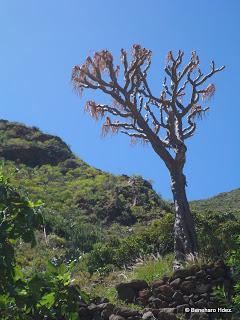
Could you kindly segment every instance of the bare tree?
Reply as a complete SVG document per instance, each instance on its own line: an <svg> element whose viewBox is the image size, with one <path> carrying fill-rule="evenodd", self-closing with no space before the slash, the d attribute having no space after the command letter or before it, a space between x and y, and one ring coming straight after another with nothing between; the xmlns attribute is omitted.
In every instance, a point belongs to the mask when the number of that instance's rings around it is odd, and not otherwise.
<svg viewBox="0 0 240 320"><path fill-rule="evenodd" d="M87 102L85 108L95 120L105 119L102 129L104 135L109 132L116 133L120 132L130 137L133 142L139 140L150 143L157 155L163 160L169 171L171 180L171 186L175 207L175 221L174 228L176 261L181 262L190 256L197 256L197 242L193 216L192 216L186 194L186 178L183 171L186 160L186 153L187 149L185 141L194 135L196 128L196 119L201 118L209 108L206 103L216 90L213 84L206 85L207 81L216 73L224 69L224 66L216 69L214 61L211 62L211 71L204 75L199 66L200 62L196 52L192 52L191 57L187 64L183 63L184 51L179 51L175 58L171 51L168 54L165 69L166 76L163 82L163 87L159 95L154 95L147 79L147 75L151 62L151 51L143 48L139 45L134 45L132 49L132 56L130 60L125 50L121 50L121 67L113 64L113 56L109 51L105 50L95 53L92 58L88 57L82 65L74 67L72 73L72 81L75 89L80 93L85 89L100 90L111 98L111 104L99 104L92 100Z"/></svg>

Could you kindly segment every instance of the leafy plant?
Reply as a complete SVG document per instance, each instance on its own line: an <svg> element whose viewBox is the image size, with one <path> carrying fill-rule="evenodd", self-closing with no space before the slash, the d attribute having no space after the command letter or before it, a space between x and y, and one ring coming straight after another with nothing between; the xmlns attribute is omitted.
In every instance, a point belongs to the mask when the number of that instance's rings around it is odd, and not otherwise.
<svg viewBox="0 0 240 320"><path fill-rule="evenodd" d="M110 238L108 243L98 243L93 246L93 250L89 253L83 256L81 264L86 266L89 272L93 273L97 271L103 274L105 274L117 268L120 268L126 265L134 263L136 259L146 254L157 253L163 255L173 251L173 240L171 235L173 227L173 214L167 214L160 220L153 221L150 226L141 228L133 234L120 239Z"/></svg>
<svg viewBox="0 0 240 320"><path fill-rule="evenodd" d="M236 247L234 250L232 250L228 260L229 264L232 266L234 278L235 280L235 293L233 297L233 307L234 311L240 314L240 235L239 235L235 237Z"/></svg>
<svg viewBox="0 0 240 320"><path fill-rule="evenodd" d="M237 249L238 245L236 242L236 235L240 234L240 219L233 214L229 213L219 213L208 211L196 215L196 219L197 227L199 242L201 245L201 255L207 260L212 260L221 258L223 259L227 259L231 251Z"/></svg>
<svg viewBox="0 0 240 320"><path fill-rule="evenodd" d="M26 278L20 268L16 263L15 254L15 247L16 241L20 239L35 246L35 238L34 231L42 224L42 218L40 210L42 203L39 201L34 203L23 196L14 188L10 184L1 171L0 176L0 280L0 315L2 320L17 319L15 320L48 319L78 319L78 302L84 298L85 302L88 298L80 289L77 285L72 285L71 273L72 265L62 264L58 266L51 262L48 263L47 269L43 272L32 275L30 278Z"/></svg>
<svg viewBox="0 0 240 320"><path fill-rule="evenodd" d="M1 269L0 278L0 294L6 293L11 287L14 281L15 273L15 251L14 246L19 238L23 240L23 241L31 243L32 246L35 245L34 229L42 223L42 217L39 209L42 205L41 201L33 202L19 194L16 189L9 185L8 180L3 175L1 170L0 172L0 271Z"/></svg>

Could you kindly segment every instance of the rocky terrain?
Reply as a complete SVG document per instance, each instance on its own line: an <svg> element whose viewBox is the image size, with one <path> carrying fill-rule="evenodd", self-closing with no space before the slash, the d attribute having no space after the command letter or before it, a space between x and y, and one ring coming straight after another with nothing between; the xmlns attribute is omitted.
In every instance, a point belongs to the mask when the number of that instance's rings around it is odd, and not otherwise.
<svg viewBox="0 0 240 320"><path fill-rule="evenodd" d="M68 146L59 137L43 133L37 127L30 127L17 123L4 120L0 120L0 156L7 160L12 160L19 163L23 163L31 167L46 164L56 165L61 162L74 157Z"/></svg>
<svg viewBox="0 0 240 320"><path fill-rule="evenodd" d="M233 282L230 270L222 261L215 264L200 266L193 266L187 269L180 269L175 271L171 277L165 277L155 281L149 285L145 280L133 280L129 282L118 284L116 287L119 299L129 303L133 303L142 307L143 311L136 311L125 308L116 307L104 299L95 299L89 305L81 303L79 313L82 319L91 320L97 319L110 320L140 320L138 319L152 320L156 319L163 320L177 320L182 314L188 319L210 319L213 315L216 317L220 315L224 319L228 316L228 312L224 313L220 313L218 309L226 307L221 302L216 294L216 288L223 288L228 301L230 301L233 293ZM191 308L198 309L206 309L206 312L193 313L189 312Z"/></svg>

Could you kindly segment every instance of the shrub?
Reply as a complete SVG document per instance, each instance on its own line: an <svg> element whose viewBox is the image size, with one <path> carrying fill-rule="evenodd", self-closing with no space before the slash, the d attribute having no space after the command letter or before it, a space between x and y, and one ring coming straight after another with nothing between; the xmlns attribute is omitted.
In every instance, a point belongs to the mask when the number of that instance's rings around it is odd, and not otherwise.
<svg viewBox="0 0 240 320"><path fill-rule="evenodd" d="M18 320L47 319L51 320L60 319L64 320L71 319L78 319L78 302L82 299L87 300L87 296L76 286L71 285L71 265L63 265L57 266L49 262L47 269L43 272L35 274L28 278L25 277L20 268L16 263L14 246L17 240L21 239L34 245L35 241L34 231L39 227L42 222L41 212L39 210L41 202L34 203L29 200L20 194L17 190L13 188L0 172L0 271L0 318L3 320ZM61 239L54 238L55 242L61 242Z"/></svg>
<svg viewBox="0 0 240 320"><path fill-rule="evenodd" d="M0 271L1 269L0 278L0 294L6 293L11 287L14 281L15 273L15 255L14 246L17 240L21 239L34 245L35 242L34 229L42 223L42 217L39 208L43 204L40 202L33 203L29 200L18 193L16 189L9 185L8 180L3 175L0 170Z"/></svg>
<svg viewBox="0 0 240 320"><path fill-rule="evenodd" d="M137 258L146 254L157 253L164 255L172 251L173 249L173 239L172 235L173 225L173 214L167 214L160 220L154 221L150 226L141 228L133 234L117 241L111 241L111 237L107 243L98 243L94 246L92 251L84 256L81 264L86 266L89 272L93 273L93 272L97 271L101 273L109 272L115 268L119 268L134 263Z"/></svg>
<svg viewBox="0 0 240 320"><path fill-rule="evenodd" d="M240 233L240 220L234 215L230 213L226 213L224 214L209 211L201 214L197 214L196 218L197 224L197 229L200 253L206 260L212 260L221 258L224 259L228 258L229 253L236 248L237 244L235 240L236 235Z"/></svg>
<svg viewBox="0 0 240 320"><path fill-rule="evenodd" d="M231 252L228 259L228 262L232 268L235 282L235 294L233 298L233 308L235 312L239 315L240 315L240 235L236 236L235 235L235 240L236 248L233 250Z"/></svg>

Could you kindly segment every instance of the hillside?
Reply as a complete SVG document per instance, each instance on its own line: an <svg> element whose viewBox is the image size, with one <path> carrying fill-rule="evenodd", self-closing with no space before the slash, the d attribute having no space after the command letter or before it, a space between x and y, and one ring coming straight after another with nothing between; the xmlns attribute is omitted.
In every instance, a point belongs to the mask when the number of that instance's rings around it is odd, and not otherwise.
<svg viewBox="0 0 240 320"><path fill-rule="evenodd" d="M68 251L79 252L91 250L95 243L105 241L111 234L124 236L128 234L129 226L147 225L151 220L162 217L165 213L170 211L169 205L158 196L149 182L138 176L131 177L124 175L117 176L91 167L72 153L69 147L58 137L46 134L34 127L28 127L22 124L0 120L0 157L4 162L3 170L11 183L32 200L40 200L44 202L43 212L45 227L47 234L52 237L63 245L63 250L58 251L64 255ZM42 246L44 240L40 231L38 238ZM30 255L35 254L31 251Z"/></svg>
<svg viewBox="0 0 240 320"><path fill-rule="evenodd" d="M237 212L240 210L240 189L236 189L229 192L227 192L221 193L215 196L208 199L193 201L191 202L191 206L194 210L199 211L203 211L208 210L222 213Z"/></svg>
<svg viewBox="0 0 240 320"><path fill-rule="evenodd" d="M5 169L11 172L11 179L15 180L14 183L28 190L30 197L41 199L51 211L51 217L47 214L46 218L50 225L55 228L60 227L56 221L52 225L57 216L61 217L62 222L57 221L65 226L69 217L81 218L85 221L109 225L116 222L125 225L131 225L139 221L149 219L157 215L162 215L166 209L166 205L155 192L149 182L139 177L129 177L125 175L117 176L96 169L88 165L73 154L68 146L58 137L43 133L38 129L34 127L28 127L22 124L9 122L5 120L0 120L0 157L5 160ZM14 169L17 164L17 170Z"/></svg>
<svg viewBox="0 0 240 320"><path fill-rule="evenodd" d="M10 183L32 200L41 200L44 204L42 211L44 219L45 234L41 228L36 234L38 241L37 251L21 245L18 251L22 265L36 265L37 268L43 264L46 258L63 260L78 257L84 252L91 252L87 269L93 271L100 268L112 268L113 265L120 266L132 261L143 253L159 252L164 253L171 252L173 247L173 239L172 235L173 221L172 206L163 200L153 189L150 183L139 176L115 175L99 170L90 166L71 152L70 148L58 137L46 134L34 127L28 127L22 124L0 120L0 158L4 161L3 170ZM213 227L216 220L215 212L230 213L225 217L221 217L217 220L224 225L228 221L233 221L232 213L238 212L240 200L239 189L204 201L195 201L191 204L193 209L199 213L199 231L208 228L209 236L216 231ZM209 225L205 223L205 210L214 211L213 215L208 217ZM216 237L223 236L219 233Z"/></svg>

